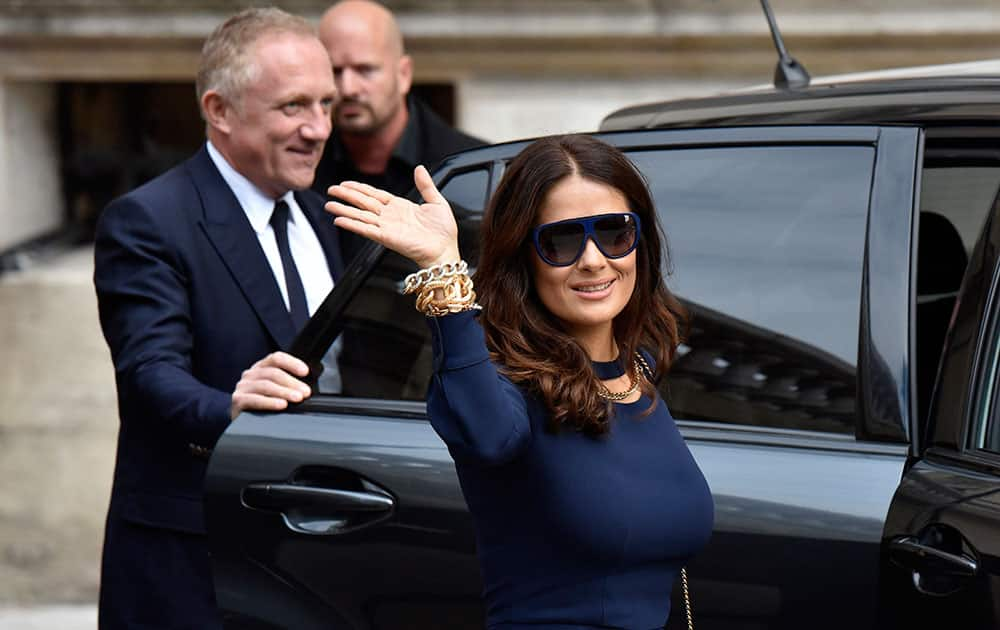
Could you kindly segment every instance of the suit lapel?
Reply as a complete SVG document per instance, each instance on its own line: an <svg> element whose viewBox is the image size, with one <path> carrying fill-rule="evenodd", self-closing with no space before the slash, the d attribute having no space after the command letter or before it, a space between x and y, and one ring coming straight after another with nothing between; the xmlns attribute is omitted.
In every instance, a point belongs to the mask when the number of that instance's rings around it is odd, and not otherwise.
<svg viewBox="0 0 1000 630"><path fill-rule="evenodd" d="M273 274L257 238L244 212L230 189L212 162L205 146L188 162L187 166L201 198L204 214L202 225L209 239L267 331L279 348L288 348L294 337L294 328Z"/></svg>
<svg viewBox="0 0 1000 630"><path fill-rule="evenodd" d="M339 230L333 224L333 216L325 212L322 208L322 198L310 191L301 191L295 193L296 200L309 221L324 251L331 275L335 283L342 277L344 265L340 252L339 241Z"/></svg>

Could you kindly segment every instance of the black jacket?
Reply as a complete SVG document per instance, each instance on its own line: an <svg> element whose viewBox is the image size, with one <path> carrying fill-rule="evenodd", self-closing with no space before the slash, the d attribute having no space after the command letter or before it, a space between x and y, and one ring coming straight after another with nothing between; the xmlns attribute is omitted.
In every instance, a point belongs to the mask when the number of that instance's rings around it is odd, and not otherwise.
<svg viewBox="0 0 1000 630"><path fill-rule="evenodd" d="M360 181L404 197L413 189L413 171L416 166L422 164L432 171L443 158L453 153L487 144L483 140L466 134L450 126L419 99L411 96L407 100L409 119L403 135L394 150L385 171L379 174L365 174L358 171L335 129L327 144L321 161L317 168L313 189L325 197L328 187L346 180ZM341 249L345 264L349 262L364 243L364 239L347 232L341 232Z"/></svg>

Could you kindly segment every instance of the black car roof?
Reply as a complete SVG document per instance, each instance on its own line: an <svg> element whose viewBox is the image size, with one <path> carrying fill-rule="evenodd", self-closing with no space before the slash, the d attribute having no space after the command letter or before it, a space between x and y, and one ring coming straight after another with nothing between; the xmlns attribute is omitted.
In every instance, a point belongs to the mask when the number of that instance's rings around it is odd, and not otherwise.
<svg viewBox="0 0 1000 630"><path fill-rule="evenodd" d="M927 126L960 124L964 121L1000 121L1000 76L962 76L958 77L910 78L820 84L797 90L766 88L698 98L683 99L623 108L606 117L599 128L603 131L654 128L777 124L919 124Z"/></svg>

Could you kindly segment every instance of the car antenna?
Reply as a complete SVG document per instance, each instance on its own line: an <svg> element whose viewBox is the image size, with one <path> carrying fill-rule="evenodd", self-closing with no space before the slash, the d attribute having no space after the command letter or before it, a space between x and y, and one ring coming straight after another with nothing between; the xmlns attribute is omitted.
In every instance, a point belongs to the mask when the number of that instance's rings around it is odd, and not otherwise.
<svg viewBox="0 0 1000 630"><path fill-rule="evenodd" d="M799 89L807 87L810 82L810 76L807 70L796 60L787 51L768 0L761 0L761 4L767 18L770 30L779 58L774 75L774 86L779 89Z"/></svg>

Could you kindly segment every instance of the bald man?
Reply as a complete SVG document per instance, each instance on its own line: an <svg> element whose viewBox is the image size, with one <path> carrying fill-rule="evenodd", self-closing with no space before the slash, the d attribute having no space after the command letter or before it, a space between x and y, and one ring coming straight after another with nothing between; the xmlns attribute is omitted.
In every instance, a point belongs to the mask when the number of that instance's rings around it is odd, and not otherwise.
<svg viewBox="0 0 1000 630"><path fill-rule="evenodd" d="M401 32L392 13L382 5L368 0L344 0L327 9L320 22L320 38L329 54L340 99L334 111L334 130L317 170L313 188L324 195L330 185L349 179L364 182L403 196L413 187L413 169L421 163L430 169L448 154L484 144L482 140L463 133L451 127L419 100L409 95L413 74L413 61L405 52ZM341 248L346 262L360 249L365 240L350 233L341 232Z"/></svg>

